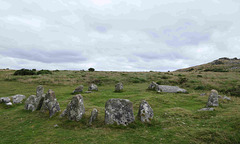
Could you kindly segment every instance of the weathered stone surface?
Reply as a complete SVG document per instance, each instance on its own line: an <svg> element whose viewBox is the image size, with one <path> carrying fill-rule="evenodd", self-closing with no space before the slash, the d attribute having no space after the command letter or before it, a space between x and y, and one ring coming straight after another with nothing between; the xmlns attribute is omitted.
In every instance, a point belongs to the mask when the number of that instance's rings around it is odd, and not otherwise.
<svg viewBox="0 0 240 144"><path fill-rule="evenodd" d="M32 96L29 96L27 100L25 102L25 110L29 110L34 111L37 109L35 103L36 105L37 97L34 95L30 95Z"/></svg>
<svg viewBox="0 0 240 144"><path fill-rule="evenodd" d="M149 85L148 90L155 90L158 85L156 82L153 82Z"/></svg>
<svg viewBox="0 0 240 144"><path fill-rule="evenodd" d="M82 118L85 112L84 104L83 99L83 97L79 94L75 96L74 96L71 101L68 105L67 107L61 115L61 117L67 116L69 120L76 121L80 121Z"/></svg>
<svg viewBox="0 0 240 144"><path fill-rule="evenodd" d="M83 92L83 90L84 86L82 85L78 86L73 92L74 93L79 93Z"/></svg>
<svg viewBox="0 0 240 144"><path fill-rule="evenodd" d="M123 91L123 84L121 83L117 83L115 86L115 92L119 92Z"/></svg>
<svg viewBox="0 0 240 144"><path fill-rule="evenodd" d="M98 91L98 89L97 85L93 84L91 84L88 89L88 91Z"/></svg>
<svg viewBox="0 0 240 144"><path fill-rule="evenodd" d="M0 103L8 103L12 100L8 97L1 97L0 99Z"/></svg>
<svg viewBox="0 0 240 144"><path fill-rule="evenodd" d="M188 92L184 89L177 87L179 86L173 86L163 85L160 85L156 86L156 91L159 92L175 93L185 93Z"/></svg>
<svg viewBox="0 0 240 144"><path fill-rule="evenodd" d="M205 96L206 94L207 93L204 93L200 94L200 96Z"/></svg>
<svg viewBox="0 0 240 144"><path fill-rule="evenodd" d="M56 113L60 111L61 111L60 108L59 103L57 101L54 91L53 92L50 88L49 90L45 96L41 110L43 112L49 111L49 116L51 117Z"/></svg>
<svg viewBox="0 0 240 144"><path fill-rule="evenodd" d="M139 119L140 117L141 122L145 122L143 123L147 122L147 123L151 122L151 119L152 121L154 115L153 110L150 105L149 105L147 101L143 100L140 104L138 114Z"/></svg>
<svg viewBox="0 0 240 144"><path fill-rule="evenodd" d="M4 103L8 106L12 106L13 105L12 102Z"/></svg>
<svg viewBox="0 0 240 144"><path fill-rule="evenodd" d="M18 95L13 96L11 97L13 102L13 104L15 104L22 103L22 102L26 97L26 96L18 94Z"/></svg>
<svg viewBox="0 0 240 144"><path fill-rule="evenodd" d="M123 125L125 126L129 124L130 123L134 122L135 119L133 113L133 103L126 99L115 99L115 98L107 101L105 105L105 124L112 124L117 123L119 125Z"/></svg>
<svg viewBox="0 0 240 144"><path fill-rule="evenodd" d="M226 100L231 101L231 98L226 96L225 97L224 95L223 100Z"/></svg>
<svg viewBox="0 0 240 144"><path fill-rule="evenodd" d="M44 90L43 86L39 85L36 90L36 96L34 95L29 96L27 100L25 102L25 109L28 110L34 111L36 110L40 110L42 106L44 98L45 97Z"/></svg>
<svg viewBox="0 0 240 144"><path fill-rule="evenodd" d="M214 111L214 108L203 108L199 110L197 111Z"/></svg>
<svg viewBox="0 0 240 144"><path fill-rule="evenodd" d="M91 115L89 119L89 125L92 125L92 122L96 120L98 116L98 110L94 108L92 112L91 111Z"/></svg>
<svg viewBox="0 0 240 144"><path fill-rule="evenodd" d="M215 90L211 90L210 97L209 95L208 101L206 107L208 108L209 107L213 107L211 106L215 107L219 106L218 99L218 92Z"/></svg>

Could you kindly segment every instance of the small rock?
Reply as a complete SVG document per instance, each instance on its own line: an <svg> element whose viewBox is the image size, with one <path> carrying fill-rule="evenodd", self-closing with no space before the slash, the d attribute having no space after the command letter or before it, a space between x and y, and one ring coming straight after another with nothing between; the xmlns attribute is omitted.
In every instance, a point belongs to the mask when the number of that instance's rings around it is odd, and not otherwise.
<svg viewBox="0 0 240 144"><path fill-rule="evenodd" d="M8 106L12 106L13 105L12 102L4 103Z"/></svg>
<svg viewBox="0 0 240 144"><path fill-rule="evenodd" d="M119 92L123 91L123 84L121 83L117 83L115 86L115 92Z"/></svg>
<svg viewBox="0 0 240 144"><path fill-rule="evenodd" d="M225 97L224 95L223 100L226 100L231 101L231 98L226 96Z"/></svg>
<svg viewBox="0 0 240 144"><path fill-rule="evenodd" d="M56 113L61 111L60 108L59 103L57 101L55 94L55 92L50 89L49 90L45 96L41 110L43 112L49 111L49 114L50 118Z"/></svg>
<svg viewBox="0 0 240 144"><path fill-rule="evenodd" d="M156 86L156 91L159 92L175 93L185 93L188 92L184 89L177 87L179 86L173 86L163 85L160 85Z"/></svg>
<svg viewBox="0 0 240 144"><path fill-rule="evenodd" d="M13 104L15 104L22 103L22 102L26 97L26 96L18 94L18 95L13 96L11 97L13 102Z"/></svg>
<svg viewBox="0 0 240 144"><path fill-rule="evenodd" d="M97 85L93 84L91 84L88 89L88 91L98 91L98 89Z"/></svg>
<svg viewBox="0 0 240 144"><path fill-rule="evenodd" d="M73 95L75 93L79 93L83 92L83 90L84 86L82 85L80 85L80 86L76 88L73 92Z"/></svg>
<svg viewBox="0 0 240 144"><path fill-rule="evenodd" d="M138 116L143 123L147 122L147 123L151 122L151 119L152 121L154 115L153 110L149 104L144 100L140 103L138 114Z"/></svg>
<svg viewBox="0 0 240 144"><path fill-rule="evenodd" d="M61 117L67 116L69 120L76 121L80 121L82 118L85 112L85 109L83 101L83 97L79 94L75 96L74 96L71 101L68 105L67 107L61 115Z"/></svg>
<svg viewBox="0 0 240 144"><path fill-rule="evenodd" d="M200 96L205 96L206 94L207 93L204 93L200 94Z"/></svg>
<svg viewBox="0 0 240 144"><path fill-rule="evenodd" d="M215 107L219 106L218 99L218 92L215 90L211 90L211 93L210 93L206 107L208 108L209 107L213 107L211 106Z"/></svg>
<svg viewBox="0 0 240 144"><path fill-rule="evenodd" d="M59 127L58 124L55 124L54 127L57 128Z"/></svg>
<svg viewBox="0 0 240 144"><path fill-rule="evenodd" d="M8 103L12 100L8 97L1 97L0 99L0 103Z"/></svg>
<svg viewBox="0 0 240 144"><path fill-rule="evenodd" d="M214 111L214 108L203 108L199 110L197 111Z"/></svg>
<svg viewBox="0 0 240 144"><path fill-rule="evenodd" d="M223 97L220 95L218 95L218 99L221 99Z"/></svg>
<svg viewBox="0 0 240 144"><path fill-rule="evenodd" d="M92 122L96 120L98 116L98 110L94 108L92 112L91 111L91 115L89 119L89 125L92 125Z"/></svg>
<svg viewBox="0 0 240 144"><path fill-rule="evenodd" d="M129 124L130 123L134 122L135 119L133 113L133 103L126 99L118 99L114 98L109 100L108 100L105 105L105 124L112 124L117 123L117 125L123 125L125 126Z"/></svg>
<svg viewBox="0 0 240 144"><path fill-rule="evenodd" d="M155 90L158 85L156 82L153 82L149 85L148 90Z"/></svg>

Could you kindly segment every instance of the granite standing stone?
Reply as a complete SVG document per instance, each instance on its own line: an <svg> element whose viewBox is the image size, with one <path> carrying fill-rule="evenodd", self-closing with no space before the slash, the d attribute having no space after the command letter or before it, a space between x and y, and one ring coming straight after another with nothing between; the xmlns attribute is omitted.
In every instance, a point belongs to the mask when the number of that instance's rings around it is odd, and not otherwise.
<svg viewBox="0 0 240 144"><path fill-rule="evenodd" d="M98 116L98 110L94 108L92 112L91 111L91 115L89 119L89 125L92 125L92 122L96 120Z"/></svg>
<svg viewBox="0 0 240 144"><path fill-rule="evenodd" d="M18 95L13 96L11 97L13 102L13 104L17 104L22 103L22 102L26 97L26 96L18 94Z"/></svg>
<svg viewBox="0 0 240 144"><path fill-rule="evenodd" d="M97 85L93 84L91 84L88 89L88 91L98 91L98 89Z"/></svg>
<svg viewBox="0 0 240 144"><path fill-rule="evenodd" d="M148 90L155 90L158 85L156 82L153 82L149 85Z"/></svg>
<svg viewBox="0 0 240 144"><path fill-rule="evenodd" d="M105 124L112 124L116 123L118 125L123 125L125 126L129 124L130 123L134 122L135 118L134 119L133 108L133 103L126 99L118 99L114 98L109 100L108 100L105 105Z"/></svg>
<svg viewBox="0 0 240 144"><path fill-rule="evenodd" d="M209 107L215 107L219 106L218 99L218 92L215 90L211 90L211 93L210 93L206 107L208 108Z"/></svg>
<svg viewBox="0 0 240 144"><path fill-rule="evenodd" d="M79 94L75 96L74 96L71 101L68 105L67 107L61 115L61 117L67 116L68 119L74 121L80 121L82 118L85 112L84 102L83 101L83 97Z"/></svg>
<svg viewBox="0 0 240 144"><path fill-rule="evenodd" d="M123 91L123 84L121 83L117 83L115 86L115 92L119 92Z"/></svg>
<svg viewBox="0 0 240 144"><path fill-rule="evenodd" d="M50 88L49 90L45 96L41 110L43 112L49 111L49 114L50 118L56 113L61 111L60 108L59 103L57 101L54 91L53 92Z"/></svg>
<svg viewBox="0 0 240 144"><path fill-rule="evenodd" d="M144 122L148 123L152 121L150 120L152 120L154 115L153 110L150 105L149 105L147 101L143 100L140 104L138 114L139 119L140 117L141 122L146 123Z"/></svg>
<svg viewBox="0 0 240 144"><path fill-rule="evenodd" d="M82 85L78 86L73 92L73 95L75 93L79 93L83 92L83 90L84 86Z"/></svg>
<svg viewBox="0 0 240 144"><path fill-rule="evenodd" d="M175 93L185 93L188 92L184 89L177 87L179 86L173 86L163 85L160 85L156 86L156 91L159 92Z"/></svg>

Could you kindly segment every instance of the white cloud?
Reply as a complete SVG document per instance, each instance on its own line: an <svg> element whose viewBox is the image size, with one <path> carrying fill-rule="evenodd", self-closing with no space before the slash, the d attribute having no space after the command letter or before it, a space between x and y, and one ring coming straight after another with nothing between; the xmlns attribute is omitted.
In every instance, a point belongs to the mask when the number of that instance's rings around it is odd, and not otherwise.
<svg viewBox="0 0 240 144"><path fill-rule="evenodd" d="M191 66L208 62L220 57L239 57L240 33L240 3L236 0L229 1L225 0L204 0L200 1L192 0L166 0L162 1L156 0L147 1L141 0L85 0L81 1L75 0L68 1L64 0L51 1L45 0L38 1L30 0L1 0L0 5L0 68L23 68L52 69L87 69L92 66L97 70L155 70L166 71Z"/></svg>

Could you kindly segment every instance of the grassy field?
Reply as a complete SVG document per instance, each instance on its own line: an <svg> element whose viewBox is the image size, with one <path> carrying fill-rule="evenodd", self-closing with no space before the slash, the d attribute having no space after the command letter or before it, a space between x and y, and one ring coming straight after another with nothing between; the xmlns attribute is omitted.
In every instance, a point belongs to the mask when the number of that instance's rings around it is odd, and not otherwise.
<svg viewBox="0 0 240 144"><path fill-rule="evenodd" d="M84 118L79 122L68 121L66 118L60 119L59 114L50 119L47 113L42 113L38 111L32 112L24 110L24 104L19 104L12 107L8 107L0 103L0 143L14 143L18 144L35 143L113 143L165 143L240 143L240 72L171 72L167 73L153 72L95 72L73 71L54 71L52 75L17 76L13 76L14 71L0 71L0 97L11 96L17 94L23 94L29 96L36 93L36 87L40 84L44 86L45 90L52 89L55 93L62 111L64 110L73 96L71 93L78 85L83 84L85 91L90 83L96 83L99 87L99 91L88 94L83 93L84 103L86 111ZM105 102L111 98L117 98L128 99L133 102L134 108L134 115L137 116L139 103L145 98L154 110L154 118L151 124L143 124L136 118L136 122L125 127L116 125L110 126L104 124L104 110ZM208 94L211 89L217 89L221 95L231 96L232 102L220 100L220 106L212 112L199 112L197 111L205 106L208 98ZM146 90L151 81L155 81L160 84L177 85L188 90L188 94L175 94L163 93L159 94L154 91L150 91ZM93 108L97 108L99 112L98 120L94 122L92 126L88 126L87 123ZM121 93L114 93L114 85L118 82L123 82L125 90ZM207 93L207 96L200 96L201 93ZM55 128L56 123L59 127Z"/></svg>

